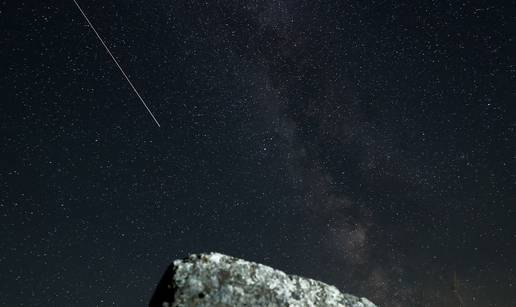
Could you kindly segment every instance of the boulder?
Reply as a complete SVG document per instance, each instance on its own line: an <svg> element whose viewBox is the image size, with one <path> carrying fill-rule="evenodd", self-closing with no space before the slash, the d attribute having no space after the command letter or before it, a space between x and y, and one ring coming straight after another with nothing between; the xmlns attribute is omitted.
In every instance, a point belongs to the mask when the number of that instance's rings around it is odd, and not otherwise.
<svg viewBox="0 0 516 307"><path fill-rule="evenodd" d="M150 307L194 306L289 306L330 306L353 307L374 307L375 305L365 298L361 298L348 294L342 293L335 287L316 280L290 275L270 267L217 253L196 254L182 260L177 260L173 262L163 276L150 302Z"/></svg>

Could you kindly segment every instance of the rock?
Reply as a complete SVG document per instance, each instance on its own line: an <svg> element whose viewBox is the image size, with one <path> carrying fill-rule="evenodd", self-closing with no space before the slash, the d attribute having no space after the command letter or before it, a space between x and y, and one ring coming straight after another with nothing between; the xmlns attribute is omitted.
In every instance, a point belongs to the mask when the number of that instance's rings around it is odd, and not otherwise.
<svg viewBox="0 0 516 307"><path fill-rule="evenodd" d="M163 276L150 302L149 307L196 306L293 306L330 306L353 307L374 307L375 305L365 298L360 298L347 294L341 293L337 288L318 281L287 274L267 266L216 253L192 255L186 259L174 261Z"/></svg>

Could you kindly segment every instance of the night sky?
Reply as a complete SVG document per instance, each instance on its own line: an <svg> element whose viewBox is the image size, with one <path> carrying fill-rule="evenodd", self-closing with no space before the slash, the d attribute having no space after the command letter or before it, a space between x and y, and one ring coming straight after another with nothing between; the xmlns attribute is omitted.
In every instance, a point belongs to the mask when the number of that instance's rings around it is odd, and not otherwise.
<svg viewBox="0 0 516 307"><path fill-rule="evenodd" d="M459 306L452 288L454 271L466 306L516 306L516 4L512 1L321 1L310 0L208 1L83 0L79 2L162 126L157 127L72 1L2 1L0 8L0 90L0 306L146 306L165 268L173 260L192 253L214 251L266 264L296 275L315 278L385 306Z"/></svg>

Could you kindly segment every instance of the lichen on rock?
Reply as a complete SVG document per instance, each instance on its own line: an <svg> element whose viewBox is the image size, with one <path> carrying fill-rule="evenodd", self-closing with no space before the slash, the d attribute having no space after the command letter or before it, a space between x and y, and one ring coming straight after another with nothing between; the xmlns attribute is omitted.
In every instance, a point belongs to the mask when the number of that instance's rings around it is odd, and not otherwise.
<svg viewBox="0 0 516 307"><path fill-rule="evenodd" d="M319 281L288 274L270 267L217 253L191 255L186 259L174 261L162 278L150 303L150 307L158 307L215 306L219 307L232 306L290 306L294 307L323 306L362 307L374 307L375 305L365 298L359 298L349 294L342 293L336 288Z"/></svg>

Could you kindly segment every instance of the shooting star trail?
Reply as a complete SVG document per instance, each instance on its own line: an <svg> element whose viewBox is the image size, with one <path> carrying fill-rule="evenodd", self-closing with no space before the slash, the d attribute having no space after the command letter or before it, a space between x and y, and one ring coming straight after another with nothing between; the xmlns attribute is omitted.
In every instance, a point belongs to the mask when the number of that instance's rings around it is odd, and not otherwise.
<svg viewBox="0 0 516 307"><path fill-rule="evenodd" d="M75 4L85 19L100 41L103 46L114 62L133 90L139 99L153 119L157 125L159 127L161 126L160 125L156 118L139 93L133 84L116 59L95 28L88 18L87 16L80 6L76 0L73 0Z"/></svg>

